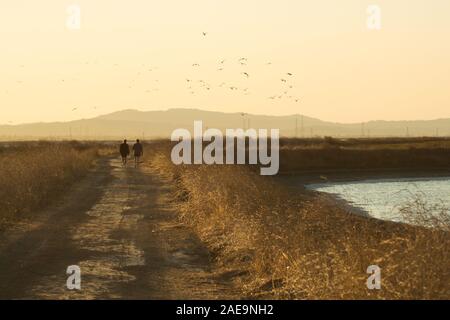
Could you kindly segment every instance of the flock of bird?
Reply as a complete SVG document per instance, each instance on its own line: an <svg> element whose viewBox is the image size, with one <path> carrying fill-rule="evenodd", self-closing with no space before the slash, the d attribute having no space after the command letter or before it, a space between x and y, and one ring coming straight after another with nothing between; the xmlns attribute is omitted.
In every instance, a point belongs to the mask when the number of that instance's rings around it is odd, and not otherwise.
<svg viewBox="0 0 450 320"><path fill-rule="evenodd" d="M295 75L291 72L287 72L284 77L280 79L281 82L284 86L281 93L280 93L267 97L271 100L287 98L295 102L295 103L299 103L301 100L290 93L294 87L290 79ZM209 91L214 87L211 84L204 80L196 80L190 79L186 79L187 86L187 90L192 94L196 94L195 88L199 88ZM232 91L239 91L245 95L249 95L250 93L248 87L240 88L235 85L228 84L223 82L216 87L223 88L227 88ZM245 68L248 64L248 58L242 57L237 60L237 64ZM225 69L226 61L225 59L218 61L217 71L222 71ZM248 71L241 71L240 75L246 79L248 79L251 77ZM200 64L196 62L192 64L192 67L196 68L200 67ZM209 34L207 32L202 32L204 38ZM267 62L266 65L268 66L272 65L272 62ZM194 88L194 86L197 82L198 87Z"/></svg>
<svg viewBox="0 0 450 320"><path fill-rule="evenodd" d="M272 100L286 98L291 99L297 103L301 100L297 97L293 96L290 92L294 87L292 83L291 78L295 75L288 71L283 78L280 78L280 82L284 85L282 92L268 97L268 99ZM240 88L234 85L227 85L224 81L217 86L221 88L225 87L232 91L242 91L246 95L250 94L248 88ZM199 85L199 87L209 91L212 87L211 84L203 80L196 80ZM195 80L188 78L186 81L188 85L187 88L191 94L195 94L194 88ZM242 66L247 66L248 58L243 58L237 59L237 63ZM220 60L219 63L218 71L223 71L225 67L226 60ZM248 71L240 72L241 76L248 80L251 77ZM195 62L191 67L198 67L201 65ZM266 65L273 65L269 61Z"/></svg>
<svg viewBox="0 0 450 320"><path fill-rule="evenodd" d="M199 80L195 80L191 78L186 78L187 89L190 94L195 95L198 89L202 89L210 92L214 88L223 88L231 91L238 92L245 95L250 95L249 87L239 87L233 84L227 84L226 82L222 82L216 86L209 82L201 79ZM282 85L282 91L266 98L272 100L287 98L296 103L300 103L300 99L291 94L291 91L294 87L291 80L294 76L292 72L288 72L279 80ZM243 69L248 66L249 60L245 57L241 57L234 62L239 66L243 68L240 72L240 76L244 79L250 79L251 77L250 73L246 70ZM128 88L133 89L139 77L144 75L144 71L151 72L159 68L153 66L149 67L150 66L141 65L142 69L137 73L135 78L130 81ZM217 71L219 72L224 71L226 66L229 62L224 59L218 61ZM150 89L146 89L144 93L149 93L160 90L157 88ZM199 68L200 64L197 62L191 64L192 68ZM72 112L78 111L80 108L74 105L71 109ZM202 32L203 37L207 37L209 32ZM61 79L59 83L65 83L67 79ZM268 66L272 65L272 62L268 62L264 65ZM117 63L112 66L115 67L119 67ZM159 82L159 80L154 80L155 84ZM90 107L93 109L97 109L97 107ZM18 81L19 84L22 84L22 81ZM22 64L21 67L25 67Z"/></svg>

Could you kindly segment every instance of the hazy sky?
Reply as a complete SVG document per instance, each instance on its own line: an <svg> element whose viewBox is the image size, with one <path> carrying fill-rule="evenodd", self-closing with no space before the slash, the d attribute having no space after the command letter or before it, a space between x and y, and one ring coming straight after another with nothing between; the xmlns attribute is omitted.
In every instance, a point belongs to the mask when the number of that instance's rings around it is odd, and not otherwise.
<svg viewBox="0 0 450 320"><path fill-rule="evenodd" d="M450 116L450 0L309 0L90 0L63 1L59 0L0 0L0 123L16 123L42 121L68 120L90 117L126 108L156 110L174 107L191 107L229 112L238 111L276 115L299 113L331 121L354 122L369 120L430 119ZM382 9L382 29L377 31L367 29L367 6L374 3ZM65 25L69 16L65 9L71 4L78 4L81 10L81 30L71 30ZM245 66L238 62L241 56L248 59Z"/></svg>

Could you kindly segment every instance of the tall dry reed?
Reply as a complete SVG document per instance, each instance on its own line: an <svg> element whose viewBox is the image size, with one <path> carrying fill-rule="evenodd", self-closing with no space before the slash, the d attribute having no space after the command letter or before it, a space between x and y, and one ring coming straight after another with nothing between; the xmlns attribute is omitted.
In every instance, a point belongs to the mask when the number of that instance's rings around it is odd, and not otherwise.
<svg viewBox="0 0 450 320"><path fill-rule="evenodd" d="M169 178L175 187L174 197L180 210L182 219L193 227L210 249L219 265L242 276L235 279L245 294L254 298L269 297L300 299L450 299L450 254L448 249L450 245L449 229L429 228L376 220L354 214L345 210L328 197L317 194L293 191L269 178L260 176L245 166L173 166L169 156L169 146L162 144L156 147L150 164ZM381 268L382 290L369 290L365 284L368 278L367 267L374 264ZM404 209L404 214L409 210L411 216L419 216L416 205Z"/></svg>
<svg viewBox="0 0 450 320"><path fill-rule="evenodd" d="M2 149L0 156L0 226L26 215L32 211L43 207L62 194L70 184L85 173L91 165L96 153L92 148L75 143L50 143L43 142L37 143L14 145Z"/></svg>

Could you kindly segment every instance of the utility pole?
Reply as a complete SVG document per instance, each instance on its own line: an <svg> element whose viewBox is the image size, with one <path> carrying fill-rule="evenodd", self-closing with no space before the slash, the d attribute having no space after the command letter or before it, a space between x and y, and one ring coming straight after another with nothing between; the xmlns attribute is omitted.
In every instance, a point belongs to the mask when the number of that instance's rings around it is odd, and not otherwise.
<svg viewBox="0 0 450 320"><path fill-rule="evenodd" d="M246 128L246 120L245 116L246 114L245 113L241 113L241 114L243 121L243 129L245 132Z"/></svg>
<svg viewBox="0 0 450 320"><path fill-rule="evenodd" d="M304 117L302 114L301 119L301 135L303 139L304 136Z"/></svg>

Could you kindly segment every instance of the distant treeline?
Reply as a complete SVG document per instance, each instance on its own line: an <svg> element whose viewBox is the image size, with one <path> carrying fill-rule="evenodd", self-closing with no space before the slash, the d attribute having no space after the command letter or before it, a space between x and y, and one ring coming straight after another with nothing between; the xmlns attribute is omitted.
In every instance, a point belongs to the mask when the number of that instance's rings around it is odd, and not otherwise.
<svg viewBox="0 0 450 320"><path fill-rule="evenodd" d="M400 138L378 139L336 139L329 137L322 139L285 139L280 142L280 167L282 172L317 170L343 170L398 169L450 169L450 138Z"/></svg>

